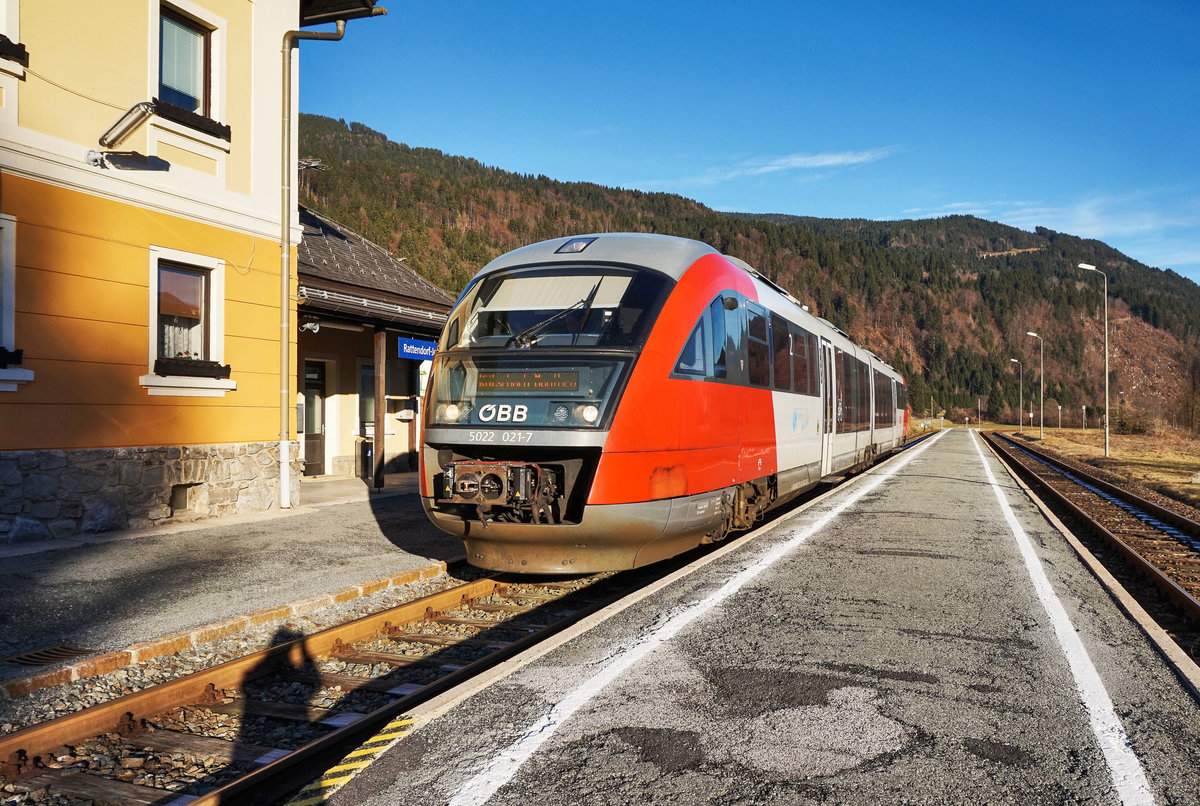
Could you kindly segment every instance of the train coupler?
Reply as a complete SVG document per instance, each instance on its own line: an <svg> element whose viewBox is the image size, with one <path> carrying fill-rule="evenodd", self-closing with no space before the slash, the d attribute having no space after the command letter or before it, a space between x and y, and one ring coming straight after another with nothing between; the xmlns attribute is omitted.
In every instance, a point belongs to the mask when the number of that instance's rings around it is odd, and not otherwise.
<svg viewBox="0 0 1200 806"><path fill-rule="evenodd" d="M438 506L457 507L465 519L478 520L485 529L489 521L547 523L561 522L558 475L552 470L530 462L493 462L468 460L448 463L443 466L436 502Z"/></svg>

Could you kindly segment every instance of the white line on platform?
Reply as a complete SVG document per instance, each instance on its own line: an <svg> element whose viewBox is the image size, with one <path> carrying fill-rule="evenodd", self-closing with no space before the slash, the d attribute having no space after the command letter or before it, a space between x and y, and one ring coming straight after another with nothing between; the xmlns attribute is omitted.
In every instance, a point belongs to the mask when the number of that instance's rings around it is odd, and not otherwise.
<svg viewBox="0 0 1200 806"><path fill-rule="evenodd" d="M710 611L823 528L891 477L947 432L943 432L901 456L894 464L886 465L883 471L868 477L865 482L825 515L768 552L707 597L690 605L670 618L659 627L642 636L634 645L620 651L599 671L576 688L526 729L522 736L492 759L485 768L468 782L451 802L451 806L481 806L514 777L523 764L577 711L620 675L664 644L697 619Z"/></svg>
<svg viewBox="0 0 1200 806"><path fill-rule="evenodd" d="M1091 727L1108 766L1113 784L1123 804L1129 806L1155 803L1140 762L1130 746L1125 732L1099 675L1061 602L1054 591L1028 537L1016 517L990 468L977 438L973 435L972 440L1005 518L1015 538L1037 595L1050 620L1075 680L1078 693L1088 715Z"/></svg>

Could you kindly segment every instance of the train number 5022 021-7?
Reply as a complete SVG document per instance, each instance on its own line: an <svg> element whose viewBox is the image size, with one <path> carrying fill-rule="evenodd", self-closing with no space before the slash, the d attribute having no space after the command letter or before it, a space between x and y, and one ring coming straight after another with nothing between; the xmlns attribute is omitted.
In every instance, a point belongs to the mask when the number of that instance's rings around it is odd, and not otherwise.
<svg viewBox="0 0 1200 806"><path fill-rule="evenodd" d="M532 442L533 431L469 431L468 441L475 443L494 443L498 442L508 444L523 444Z"/></svg>

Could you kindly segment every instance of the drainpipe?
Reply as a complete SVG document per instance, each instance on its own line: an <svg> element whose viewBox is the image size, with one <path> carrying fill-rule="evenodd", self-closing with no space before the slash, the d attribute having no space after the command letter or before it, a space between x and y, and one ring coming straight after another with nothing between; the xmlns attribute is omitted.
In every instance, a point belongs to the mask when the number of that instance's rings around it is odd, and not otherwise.
<svg viewBox="0 0 1200 806"><path fill-rule="evenodd" d="M287 509L291 507L290 458L290 424L291 420L290 363L290 228L291 216L295 209L291 183L292 161L291 147L292 121L291 95L292 51L300 40L338 41L344 36L346 19L338 19L335 32L315 32L292 30L285 32L282 45L283 90L281 150L281 297L281 330L280 369L281 388L279 454L280 476L280 508ZM379 16L388 13L382 8L372 8L368 16Z"/></svg>
<svg viewBox="0 0 1200 806"><path fill-rule="evenodd" d="M282 84L283 92L281 150L281 287L280 294L281 316L280 378L281 382L279 450L280 492L280 509L291 509L290 452L291 395L290 388L291 371L290 366L290 233L291 216L295 206L291 187L292 159L291 147L292 131L292 51L300 39L338 41L344 36L346 20L337 20L336 32L314 32L290 30L284 34L282 48Z"/></svg>

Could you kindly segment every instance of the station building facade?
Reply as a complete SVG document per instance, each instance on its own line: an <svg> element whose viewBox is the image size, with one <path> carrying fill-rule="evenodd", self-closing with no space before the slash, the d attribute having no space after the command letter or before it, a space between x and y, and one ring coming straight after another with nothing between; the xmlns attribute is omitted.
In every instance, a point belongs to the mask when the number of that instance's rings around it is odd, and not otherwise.
<svg viewBox="0 0 1200 806"><path fill-rule="evenodd" d="M404 265L404 261L341 225L302 207L299 214L304 233L298 253L299 393L298 419L304 477L355 475L375 481L376 473L414 470L419 446L420 403L430 357L455 298ZM376 458L376 445L383 451Z"/></svg>
<svg viewBox="0 0 1200 806"><path fill-rule="evenodd" d="M0 0L0 542L43 539L154 524L168 518L208 517L298 504L301 449L296 430L296 249L302 233L295 205L281 204L281 187L295 187L294 118L298 63L282 44L306 25L370 15L375 0L117 0L69 5L34 0Z"/></svg>

